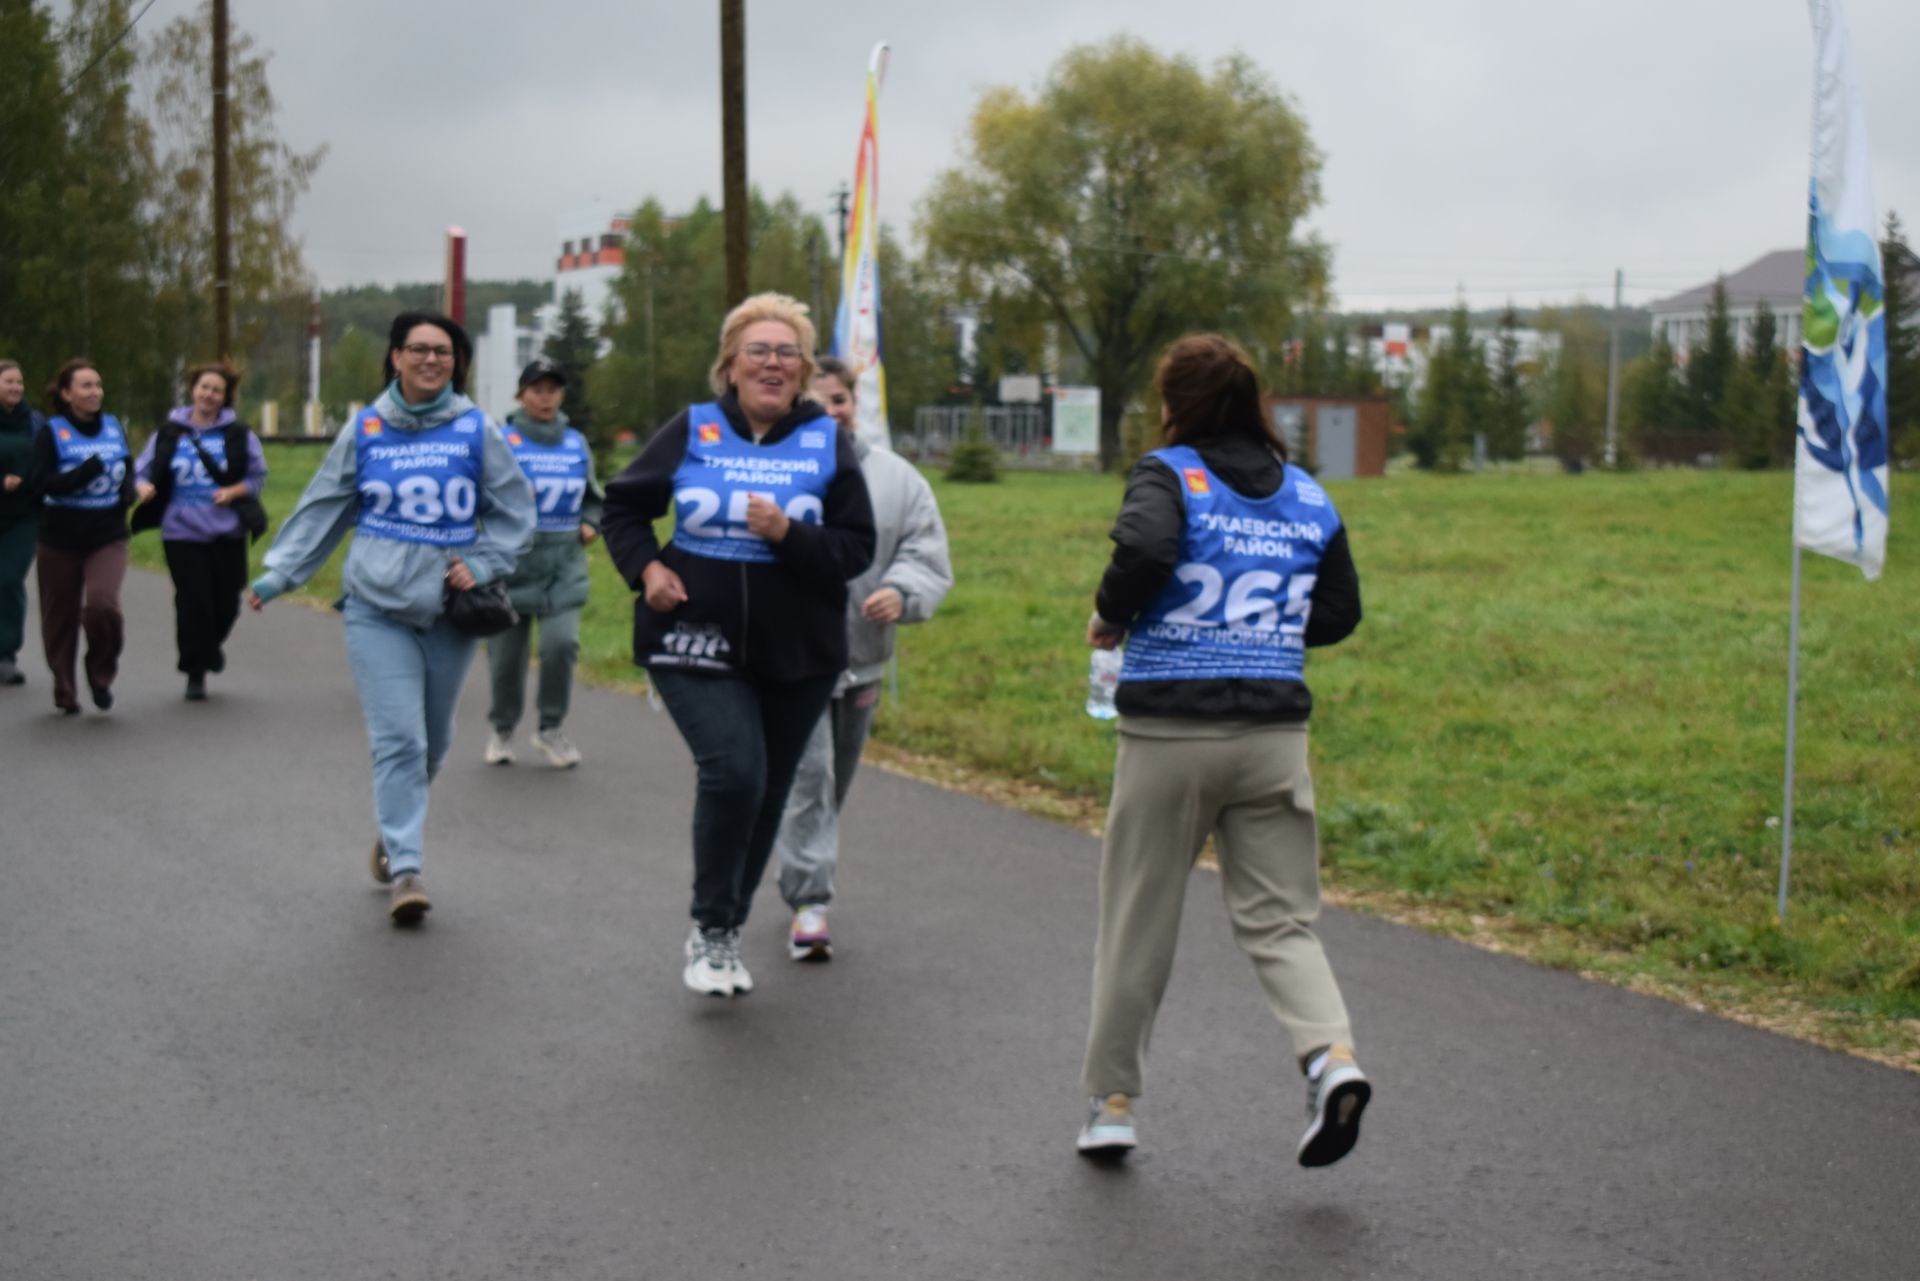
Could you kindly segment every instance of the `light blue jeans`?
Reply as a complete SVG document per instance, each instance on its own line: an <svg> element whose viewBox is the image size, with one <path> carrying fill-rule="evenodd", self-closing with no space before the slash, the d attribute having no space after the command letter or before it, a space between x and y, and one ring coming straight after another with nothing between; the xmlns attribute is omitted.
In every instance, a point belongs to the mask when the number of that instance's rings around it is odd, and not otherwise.
<svg viewBox="0 0 1920 1281"><path fill-rule="evenodd" d="M375 819L394 875L421 872L422 844L429 786L451 747L455 706L478 643L451 626L444 618L422 631L398 623L374 607L349 596L344 606L346 651L360 699L371 748Z"/></svg>

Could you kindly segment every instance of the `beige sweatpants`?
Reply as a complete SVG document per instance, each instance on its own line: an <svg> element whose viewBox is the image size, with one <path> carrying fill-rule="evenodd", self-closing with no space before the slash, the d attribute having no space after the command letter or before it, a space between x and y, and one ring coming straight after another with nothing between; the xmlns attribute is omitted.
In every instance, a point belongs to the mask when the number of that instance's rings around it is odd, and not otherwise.
<svg viewBox="0 0 1920 1281"><path fill-rule="evenodd" d="M1170 975L1188 877L1209 833L1215 837L1225 901L1237 943L1252 961L1274 1015L1288 1032L1295 1058L1334 1043L1352 1045L1347 1011L1320 942L1311 929L1319 910L1317 831L1304 725L1122 717L1100 879L1100 914L1084 1085L1089 1096L1142 1094L1143 1064L1158 1009Z"/></svg>

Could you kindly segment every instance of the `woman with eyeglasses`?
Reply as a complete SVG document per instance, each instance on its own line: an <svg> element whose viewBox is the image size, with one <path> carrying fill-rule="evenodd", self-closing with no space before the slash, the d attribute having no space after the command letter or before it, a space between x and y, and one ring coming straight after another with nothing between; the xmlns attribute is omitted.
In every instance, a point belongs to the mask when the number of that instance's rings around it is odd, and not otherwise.
<svg viewBox="0 0 1920 1281"><path fill-rule="evenodd" d="M89 361L77 357L63 364L48 392L49 422L35 437L35 483L44 500L37 555L43 642L53 678L55 707L64 715L79 715L75 670L81 634L86 636L85 676L93 704L104 713L114 706L112 688L124 642L124 618L119 601L128 563L127 511L134 497L127 432L113 415L103 412L104 386L100 371Z"/></svg>
<svg viewBox="0 0 1920 1281"><path fill-rule="evenodd" d="M343 428L268 552L248 598L253 609L312 578L349 530L356 531L342 574L346 653L360 697L372 753L374 814L379 834L370 856L374 880L390 887L389 915L395 925L415 925L431 907L421 876L428 788L451 746L455 704L478 643L445 618L447 595L507 576L533 538L536 510L531 487L497 427L463 393L473 349L462 327L443 315L411 311L396 318L391 328L384 392Z"/></svg>
<svg viewBox="0 0 1920 1281"><path fill-rule="evenodd" d="M684 950L683 983L694 992L723 998L751 992L752 979L739 954L739 935L769 857L800 756L847 663L846 584L869 565L877 539L868 494L853 444L806 394L813 370L814 329L804 305L781 294L761 294L745 300L725 318L710 381L717 400L693 405L660 428L637 459L608 485L601 531L615 565L642 598L635 607L635 653L692 752L699 772L693 819L693 925ZM671 539L662 545L653 523L673 511Z"/></svg>

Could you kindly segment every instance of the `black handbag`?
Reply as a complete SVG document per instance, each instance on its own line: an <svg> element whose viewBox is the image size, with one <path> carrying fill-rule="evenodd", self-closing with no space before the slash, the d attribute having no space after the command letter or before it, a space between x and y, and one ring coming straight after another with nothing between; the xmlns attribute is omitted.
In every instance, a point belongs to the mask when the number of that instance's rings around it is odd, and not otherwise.
<svg viewBox="0 0 1920 1281"><path fill-rule="evenodd" d="M449 622L463 634L481 638L497 635L515 626L520 621L503 580L496 580L460 591L448 583L445 589L445 613Z"/></svg>
<svg viewBox="0 0 1920 1281"><path fill-rule="evenodd" d="M250 493L228 503L227 507L238 519L251 540L257 541L268 530L269 518L267 511L258 497ZM191 443L203 466L218 479L220 474L196 438L192 438ZM230 458L230 466L239 467ZM237 479L228 483L239 483Z"/></svg>

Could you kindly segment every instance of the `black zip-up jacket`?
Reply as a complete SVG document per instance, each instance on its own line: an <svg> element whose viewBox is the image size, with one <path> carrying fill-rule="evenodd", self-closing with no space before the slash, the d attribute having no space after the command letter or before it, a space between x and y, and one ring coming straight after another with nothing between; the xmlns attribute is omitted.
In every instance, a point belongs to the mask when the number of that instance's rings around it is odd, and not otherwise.
<svg viewBox="0 0 1920 1281"><path fill-rule="evenodd" d="M101 509L78 509L46 505L41 518L39 538L47 546L74 551L89 551L129 538L127 511L134 501L133 457L130 440L126 472L116 505ZM89 457L71 471L62 472L51 425L43 426L35 435L35 488L40 495L66 495L82 489L104 473L104 464L96 457ZM86 437L98 436L101 424L99 416L84 422L69 415L67 420Z"/></svg>
<svg viewBox="0 0 1920 1281"><path fill-rule="evenodd" d="M1130 626L1167 584L1176 566L1187 519L1182 488L1172 469L1155 458L1143 457L1130 474L1123 504L1110 536L1116 546L1096 596L1097 613L1106 621ZM1312 710L1311 694L1303 682L1238 678L1213 678L1181 681L1123 681L1114 699L1119 712L1130 715L1304 722ZM1323 552L1311 598L1305 642L1310 648L1336 643L1351 633L1362 618L1359 582L1343 524ZM1249 498L1266 498L1277 491L1285 479L1282 463L1262 442L1247 435L1194 443L1205 464L1224 485Z"/></svg>
<svg viewBox="0 0 1920 1281"><path fill-rule="evenodd" d="M784 682L841 673L847 665L846 583L869 566L877 538L870 501L858 458L849 436L836 430L836 469L823 500L823 524L791 523L770 564L725 561L693 554L657 538L653 522L672 510L675 473L686 456L690 414L683 410L658 431L639 456L607 484L601 532L614 565L641 597L635 602L634 653L638 665L715 672L733 669L759 681ZM668 614L657 613L645 603L643 570L656 559L681 577L688 599ZM818 405L803 398L768 432L761 445L773 444L825 415ZM749 442L753 435L731 390L717 402L737 432Z"/></svg>

